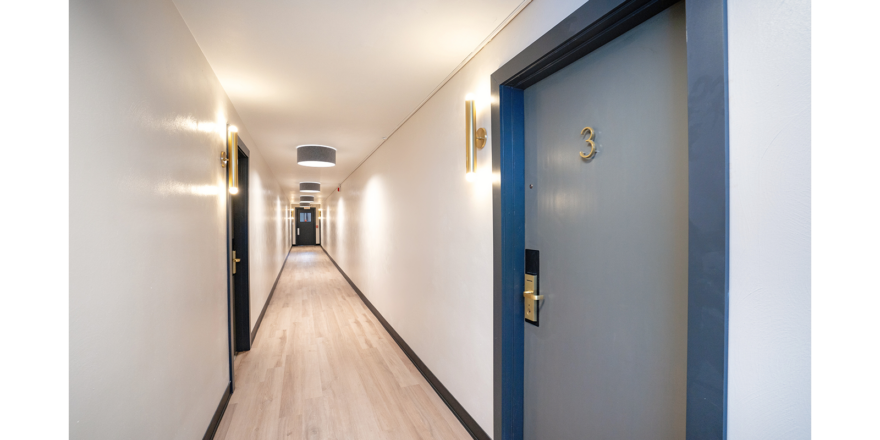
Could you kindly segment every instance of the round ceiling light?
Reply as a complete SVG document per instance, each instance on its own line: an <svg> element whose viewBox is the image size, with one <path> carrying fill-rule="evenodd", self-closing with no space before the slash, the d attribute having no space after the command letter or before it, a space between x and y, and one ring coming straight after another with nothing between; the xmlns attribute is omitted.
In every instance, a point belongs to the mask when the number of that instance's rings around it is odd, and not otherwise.
<svg viewBox="0 0 880 440"><path fill-rule="evenodd" d="M310 202L300 202L300 206L303 207L308 207L310 206Z"/></svg>
<svg viewBox="0 0 880 440"><path fill-rule="evenodd" d="M314 202L315 200L315 196L300 196L300 202Z"/></svg>
<svg viewBox="0 0 880 440"><path fill-rule="evenodd" d="M302 182L298 185L301 192L311 193L316 192L320 192L320 183L316 182Z"/></svg>
<svg viewBox="0 0 880 440"><path fill-rule="evenodd" d="M300 165L312 167L330 167L336 165L336 149L332 147L320 145L301 145L297 147L297 163Z"/></svg>

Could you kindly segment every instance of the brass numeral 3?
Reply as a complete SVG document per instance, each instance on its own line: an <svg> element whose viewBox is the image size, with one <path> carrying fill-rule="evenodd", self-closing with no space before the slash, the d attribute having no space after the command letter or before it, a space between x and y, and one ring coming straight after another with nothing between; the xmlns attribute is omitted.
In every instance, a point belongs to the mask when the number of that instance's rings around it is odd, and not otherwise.
<svg viewBox="0 0 880 440"><path fill-rule="evenodd" d="M589 137L586 138L585 141L590 147L590 151L587 155L582 151L579 153L581 158L586 159L590 159L595 156L596 152L596 148L593 139L595 135L594 130L590 127L585 127L581 132L581 136L586 136L586 134L589 130Z"/></svg>

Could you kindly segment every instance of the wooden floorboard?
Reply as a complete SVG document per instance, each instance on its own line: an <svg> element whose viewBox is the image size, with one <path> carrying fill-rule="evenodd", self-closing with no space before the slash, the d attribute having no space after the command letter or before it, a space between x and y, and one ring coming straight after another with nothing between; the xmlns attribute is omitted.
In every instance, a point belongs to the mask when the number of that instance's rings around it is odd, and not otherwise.
<svg viewBox="0 0 880 440"><path fill-rule="evenodd" d="M251 350L238 355L235 360L235 390L216 434L216 440L261 439L468 439L472 438L457 419L357 295L319 247L294 247L284 269Z"/></svg>

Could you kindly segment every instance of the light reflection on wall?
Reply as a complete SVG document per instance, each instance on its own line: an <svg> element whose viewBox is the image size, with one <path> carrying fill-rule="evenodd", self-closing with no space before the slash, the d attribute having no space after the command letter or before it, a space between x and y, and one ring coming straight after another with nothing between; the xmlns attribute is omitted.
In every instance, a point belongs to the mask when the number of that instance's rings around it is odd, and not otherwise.
<svg viewBox="0 0 880 440"><path fill-rule="evenodd" d="M191 185L189 189L190 193L197 195L217 195L223 193L223 189L221 187L212 185Z"/></svg>
<svg viewBox="0 0 880 440"><path fill-rule="evenodd" d="M282 218L285 214L287 210L282 204L281 196L275 198L275 215L276 219L275 224L277 229L277 233L276 237L284 243L285 231L285 224Z"/></svg>
<svg viewBox="0 0 880 440"><path fill-rule="evenodd" d="M219 195L224 193L222 185L195 185L185 182L173 180L164 180L157 188L159 194L164 196L179 195L213 196Z"/></svg>
<svg viewBox="0 0 880 440"><path fill-rule="evenodd" d="M391 207L386 195L391 192L381 174L377 174L370 177L364 186L360 203L360 221L356 223L359 229L357 233L360 243L361 249L369 249L371 257L365 264L364 271L360 274L366 278L364 285L368 286L379 285L381 281L389 279L391 275L388 263L391 259L388 253L391 241L387 239L393 232L392 224Z"/></svg>
<svg viewBox="0 0 880 440"><path fill-rule="evenodd" d="M348 224L346 217L345 197L341 193L338 195L337 212L333 221L327 223L332 225L332 234L333 240L331 242L338 251L333 255L338 255L340 259L347 259L345 252L348 247L346 241L346 232L342 225Z"/></svg>
<svg viewBox="0 0 880 440"><path fill-rule="evenodd" d="M161 116L157 117L150 114L149 109L143 108L135 109L142 125L155 130L164 131L171 133L178 132L183 132L204 133L213 135L217 135L220 139L225 139L226 131L226 120L221 116L215 121L201 121L190 115L175 115Z"/></svg>

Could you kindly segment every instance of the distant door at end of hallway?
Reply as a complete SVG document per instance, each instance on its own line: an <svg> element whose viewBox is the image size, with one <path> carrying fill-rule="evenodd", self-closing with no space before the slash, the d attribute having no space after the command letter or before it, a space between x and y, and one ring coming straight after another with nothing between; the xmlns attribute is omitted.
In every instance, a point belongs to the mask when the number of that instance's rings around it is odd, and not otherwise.
<svg viewBox="0 0 880 440"><path fill-rule="evenodd" d="M316 223L317 219L316 210L311 208L296 208L295 224L296 242L297 245L316 245Z"/></svg>

